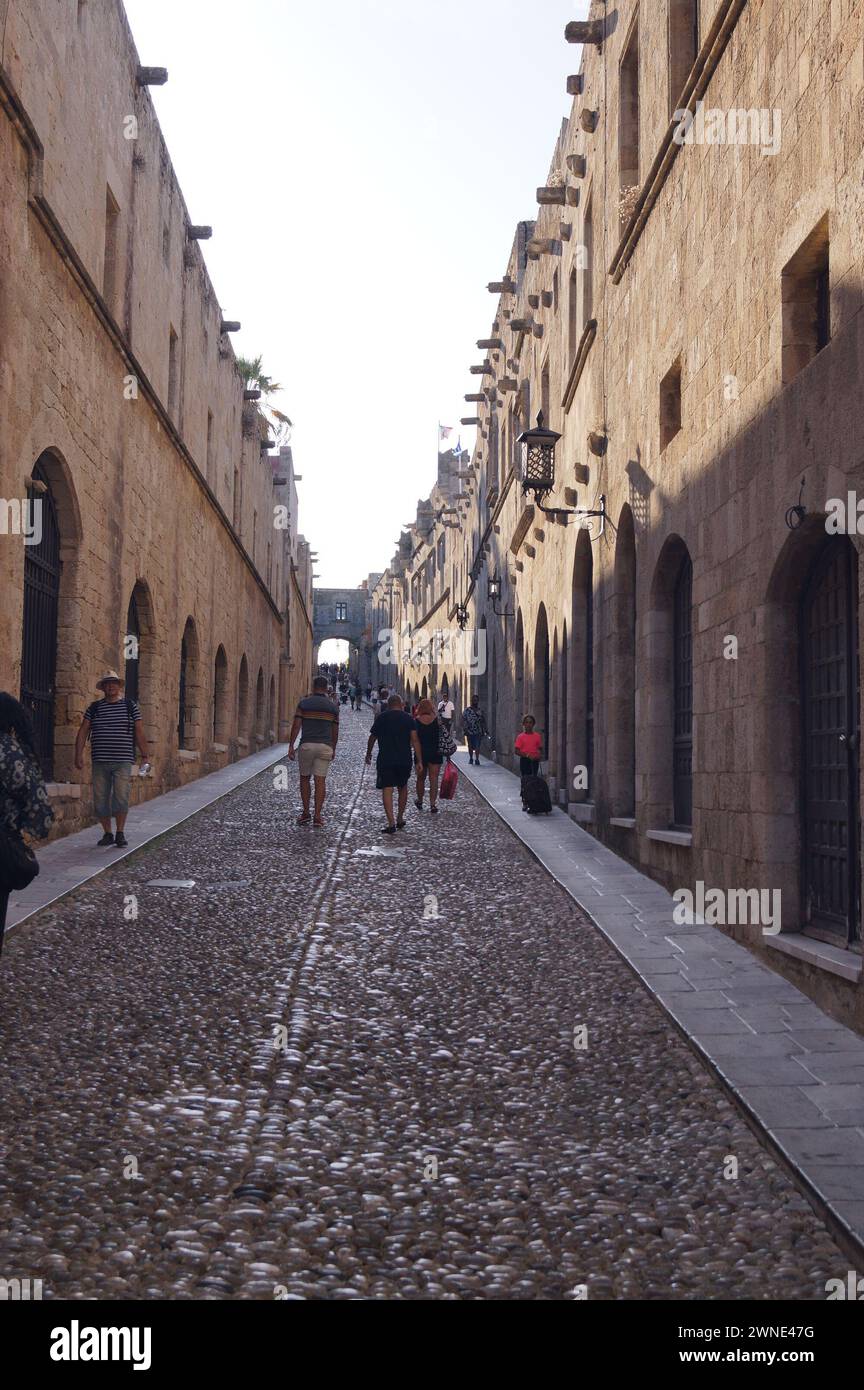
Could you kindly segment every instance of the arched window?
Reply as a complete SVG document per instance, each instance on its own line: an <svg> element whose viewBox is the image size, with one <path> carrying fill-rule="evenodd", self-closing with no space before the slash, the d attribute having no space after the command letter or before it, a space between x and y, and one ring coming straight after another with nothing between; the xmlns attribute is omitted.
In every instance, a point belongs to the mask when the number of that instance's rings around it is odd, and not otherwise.
<svg viewBox="0 0 864 1390"><path fill-rule="evenodd" d="M42 459L35 466L26 492L30 517L34 518L41 513L41 538L38 544L25 545L21 685L21 702L29 712L33 721L37 750L46 780L53 780L54 770L55 681L57 661L58 620L61 573L60 547L61 541L56 504Z"/></svg>
<svg viewBox="0 0 864 1390"><path fill-rule="evenodd" d="M213 705L213 741L223 745L227 743L228 733L228 664L224 647L220 645L216 654L214 666Z"/></svg>
<svg viewBox="0 0 864 1390"><path fill-rule="evenodd" d="M676 827L689 828L692 824L693 739L692 579L692 564L688 554L682 561L675 585L673 601L673 721L674 734L673 755L673 822Z"/></svg>

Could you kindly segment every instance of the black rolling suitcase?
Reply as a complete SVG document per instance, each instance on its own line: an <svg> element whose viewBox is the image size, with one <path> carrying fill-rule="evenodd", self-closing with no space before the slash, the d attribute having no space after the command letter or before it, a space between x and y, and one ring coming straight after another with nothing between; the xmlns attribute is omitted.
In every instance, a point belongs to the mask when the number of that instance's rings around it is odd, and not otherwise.
<svg viewBox="0 0 864 1390"><path fill-rule="evenodd" d="M530 814L551 814L553 808L548 785L543 777L538 775L522 777L521 790L524 809Z"/></svg>

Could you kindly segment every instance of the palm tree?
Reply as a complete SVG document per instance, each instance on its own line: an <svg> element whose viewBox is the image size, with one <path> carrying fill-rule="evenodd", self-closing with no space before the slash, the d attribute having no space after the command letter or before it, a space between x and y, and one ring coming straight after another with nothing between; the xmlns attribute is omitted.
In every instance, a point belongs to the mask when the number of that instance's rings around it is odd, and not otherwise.
<svg viewBox="0 0 864 1390"><path fill-rule="evenodd" d="M281 391L282 387L263 371L263 359L260 355L251 360L239 356L236 360L237 369L247 390L255 389L261 392L262 402L259 407L278 446L289 443L292 426L290 418L269 403L269 397Z"/></svg>

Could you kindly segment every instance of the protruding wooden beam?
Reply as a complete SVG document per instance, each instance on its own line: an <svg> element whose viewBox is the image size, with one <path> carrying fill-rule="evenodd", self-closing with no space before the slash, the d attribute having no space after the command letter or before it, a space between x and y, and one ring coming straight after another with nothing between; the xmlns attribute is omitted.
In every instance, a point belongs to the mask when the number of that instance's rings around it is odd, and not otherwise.
<svg viewBox="0 0 864 1390"><path fill-rule="evenodd" d="M255 388L244 389L243 397L244 401L256 401L260 399L262 395L262 390Z"/></svg>
<svg viewBox="0 0 864 1390"><path fill-rule="evenodd" d="M190 225L187 230L187 235L190 240L208 240L212 238L213 232L212 226L200 225Z"/></svg>
<svg viewBox="0 0 864 1390"><path fill-rule="evenodd" d="M564 205L566 197L566 189L565 185L556 185L552 186L545 186L537 188L537 200L540 205Z"/></svg>
<svg viewBox="0 0 864 1390"><path fill-rule="evenodd" d="M481 417L477 416L473 417L463 417L460 421L461 425L465 426L480 425L481 423Z"/></svg>
<svg viewBox="0 0 864 1390"><path fill-rule="evenodd" d="M509 377L503 377L498 384L498 389L503 393L511 393L518 390L518 382L515 378Z"/></svg>
<svg viewBox="0 0 864 1390"><path fill-rule="evenodd" d="M515 293L517 287L515 282L508 278L497 282L490 282L487 287L490 292L494 294Z"/></svg>
<svg viewBox="0 0 864 1390"><path fill-rule="evenodd" d="M529 306L533 309L539 308L540 302L540 295L536 293L532 293L527 296Z"/></svg>
<svg viewBox="0 0 864 1390"><path fill-rule="evenodd" d="M586 109L581 110L580 119L580 124L582 129L587 133L593 133L597 128L599 121L599 112L595 110Z"/></svg>
<svg viewBox="0 0 864 1390"><path fill-rule="evenodd" d="M503 350L504 346L503 341L498 338L485 339L477 340L476 346L482 350Z"/></svg>
<svg viewBox="0 0 864 1390"><path fill-rule="evenodd" d="M571 239L572 231L572 223L561 221L559 224L559 236L562 241L568 241Z"/></svg>
<svg viewBox="0 0 864 1390"><path fill-rule="evenodd" d="M220 325L220 334L227 334L240 331L241 327L240 321L233 321L223 320Z"/></svg>
<svg viewBox="0 0 864 1390"><path fill-rule="evenodd" d="M141 87L145 87L165 85L168 80L168 72L167 68L157 67L139 66L136 75L137 84Z"/></svg>
<svg viewBox="0 0 864 1390"><path fill-rule="evenodd" d="M584 84L584 78L583 74L574 74L567 77L567 93L572 96L578 96L583 94Z"/></svg>
<svg viewBox="0 0 864 1390"><path fill-rule="evenodd" d="M580 197L580 189L568 186L566 190L566 205L569 207L575 207L579 205Z"/></svg>
<svg viewBox="0 0 864 1390"><path fill-rule="evenodd" d="M486 397L483 393L474 393L472 394L466 394L464 397L465 401L469 403L481 403L485 401Z"/></svg>
<svg viewBox="0 0 864 1390"><path fill-rule="evenodd" d="M485 375L492 374L493 369L491 362L487 361L481 365L472 365L469 369L470 373L474 375Z"/></svg>
<svg viewBox="0 0 864 1390"><path fill-rule="evenodd" d="M523 333L530 330L533 323L533 319L519 318L514 318L509 325L511 329L514 333Z"/></svg>
<svg viewBox="0 0 864 1390"><path fill-rule="evenodd" d="M602 44L605 34L605 24L603 19L592 19L583 21L570 21L565 28L565 39L568 43L585 45L586 44L596 44L599 48Z"/></svg>
<svg viewBox="0 0 864 1390"><path fill-rule="evenodd" d="M553 300L553 291L545 290L541 292L541 301L544 307L551 307Z"/></svg>
<svg viewBox="0 0 864 1390"><path fill-rule="evenodd" d="M532 327L533 336L538 339L542 338L544 333L544 325L540 323L535 322Z"/></svg>
<svg viewBox="0 0 864 1390"><path fill-rule="evenodd" d="M569 171L577 178L585 178L587 171L587 161L585 155L576 154L572 154L567 156L566 160Z"/></svg>

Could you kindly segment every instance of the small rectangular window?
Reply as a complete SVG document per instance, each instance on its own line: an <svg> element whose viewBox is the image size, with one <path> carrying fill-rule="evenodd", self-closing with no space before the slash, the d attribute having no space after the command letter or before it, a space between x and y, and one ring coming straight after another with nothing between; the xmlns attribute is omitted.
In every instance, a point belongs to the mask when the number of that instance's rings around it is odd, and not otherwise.
<svg viewBox="0 0 864 1390"><path fill-rule="evenodd" d="M637 12L620 68L619 91L619 174L622 220L629 220L629 203L633 201L640 182L639 44L639 20Z"/></svg>
<svg viewBox="0 0 864 1390"><path fill-rule="evenodd" d="M582 262L583 298L582 329L584 330L593 317L593 271L594 249L593 226L593 198L586 208L583 226L583 244L580 250Z"/></svg>
<svg viewBox="0 0 864 1390"><path fill-rule="evenodd" d="M698 53L699 43L699 0L670 0L668 18L669 84L670 116L679 107L682 94L690 75Z"/></svg>
<svg viewBox="0 0 864 1390"><path fill-rule="evenodd" d="M168 392L168 411L172 418L176 420L179 367L178 337L172 326L169 330Z"/></svg>
<svg viewBox="0 0 864 1390"><path fill-rule="evenodd" d="M335 604L336 612L336 622L348 622L348 603L340 602Z"/></svg>
<svg viewBox="0 0 864 1390"><path fill-rule="evenodd" d="M578 302L579 277L580 273L577 261L570 273L568 307L568 348L570 362L574 360L580 337L580 330Z"/></svg>
<svg viewBox="0 0 864 1390"><path fill-rule="evenodd" d="M829 218L826 214L783 269L781 280L782 315L782 377L784 384L790 381L830 342L830 251Z"/></svg>
<svg viewBox="0 0 864 1390"><path fill-rule="evenodd" d="M104 259L103 270L103 297L110 311L114 316L118 277L119 237L119 207L110 188L106 187Z"/></svg>
<svg viewBox="0 0 864 1390"><path fill-rule="evenodd" d="M669 370L661 383L660 392L660 448L662 452L682 428L682 366L680 357Z"/></svg>

